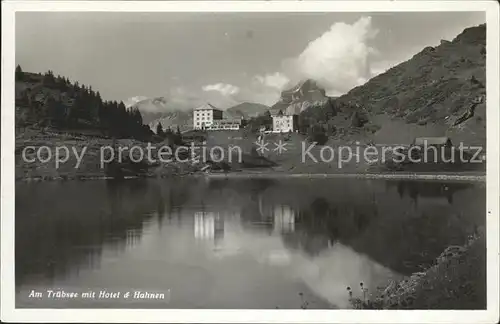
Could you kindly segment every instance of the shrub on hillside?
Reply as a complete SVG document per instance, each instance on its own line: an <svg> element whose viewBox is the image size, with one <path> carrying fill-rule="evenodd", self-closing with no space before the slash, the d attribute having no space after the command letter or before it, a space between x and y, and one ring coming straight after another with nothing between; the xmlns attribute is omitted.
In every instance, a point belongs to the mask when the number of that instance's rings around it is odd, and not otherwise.
<svg viewBox="0 0 500 324"><path fill-rule="evenodd" d="M356 127L362 127L368 122L368 118L363 114L358 111L355 111L352 116L351 119L351 126Z"/></svg>
<svg viewBox="0 0 500 324"><path fill-rule="evenodd" d="M270 111L267 111L261 115L258 116L250 119L247 123L245 127L247 129L251 132L254 133L258 132L262 127L266 129L272 129L272 122L273 124L272 118L269 112Z"/></svg>
<svg viewBox="0 0 500 324"><path fill-rule="evenodd" d="M366 125L365 127L366 131L367 131L373 134L374 133L375 133L382 128L381 127L381 126L377 124L369 124L371 125Z"/></svg>
<svg viewBox="0 0 500 324"><path fill-rule="evenodd" d="M18 64L15 70L15 80L18 81L23 81L24 79L24 72L22 70L21 66L19 65Z"/></svg>
<svg viewBox="0 0 500 324"><path fill-rule="evenodd" d="M312 127L309 129L308 140L311 142L315 142L319 145L324 145L328 140L328 136L326 133L325 129L321 126L314 126L316 127Z"/></svg>

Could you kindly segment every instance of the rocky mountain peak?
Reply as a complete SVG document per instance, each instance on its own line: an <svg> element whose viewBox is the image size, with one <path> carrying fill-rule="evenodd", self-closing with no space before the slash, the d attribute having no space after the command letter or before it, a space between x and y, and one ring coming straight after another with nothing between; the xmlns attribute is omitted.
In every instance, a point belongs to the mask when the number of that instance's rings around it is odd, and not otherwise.
<svg viewBox="0 0 500 324"><path fill-rule="evenodd" d="M272 110L281 110L289 114L298 114L319 102L323 102L328 99L324 88L320 87L316 81L311 79L304 79L291 88L286 90L282 91L279 101L274 105L272 106Z"/></svg>

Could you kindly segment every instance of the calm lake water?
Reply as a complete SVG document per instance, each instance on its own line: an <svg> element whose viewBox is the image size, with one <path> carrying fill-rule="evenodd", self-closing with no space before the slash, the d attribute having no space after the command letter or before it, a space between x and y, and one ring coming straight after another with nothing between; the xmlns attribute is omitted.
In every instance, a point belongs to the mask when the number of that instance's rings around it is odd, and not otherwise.
<svg viewBox="0 0 500 324"><path fill-rule="evenodd" d="M347 287L352 287L354 295L361 296L360 281L369 291L374 291L390 279L408 275L429 265L448 245L464 243L468 235L485 224L485 184L341 179L311 179L270 180L185 178L164 180L132 180L119 183L102 181L16 184L16 307L35 307L246 308L344 308L349 306ZM47 299L47 289L69 292L121 292L120 298ZM164 300L121 298L128 291L164 293ZM32 291L45 293L43 298L29 297Z"/></svg>

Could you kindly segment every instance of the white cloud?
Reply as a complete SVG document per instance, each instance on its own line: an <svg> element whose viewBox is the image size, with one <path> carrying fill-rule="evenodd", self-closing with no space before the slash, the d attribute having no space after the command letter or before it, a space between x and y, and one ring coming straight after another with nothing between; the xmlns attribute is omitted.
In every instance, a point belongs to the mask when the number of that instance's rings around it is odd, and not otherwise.
<svg viewBox="0 0 500 324"><path fill-rule="evenodd" d="M202 87L203 91L215 91L219 92L223 95L228 96L235 95L240 92L240 91L239 87L230 84L218 83L217 84L213 84L204 86Z"/></svg>
<svg viewBox="0 0 500 324"><path fill-rule="evenodd" d="M327 95L338 96L347 92L354 87L364 83L372 76L373 71L370 67L370 58L378 51L369 45L369 41L376 37L377 31L372 26L370 17L362 17L351 25L341 22L332 24L329 30L325 31L322 35L308 43L304 50L296 57L285 59L282 63L282 71L263 75L256 75L253 79L251 90L260 101L265 100L268 105L279 98L279 94L286 86L292 86L301 80L310 78L316 80L326 91Z"/></svg>
<svg viewBox="0 0 500 324"><path fill-rule="evenodd" d="M250 87L243 90L234 98L241 102L253 102L271 106L276 103L279 99L280 95L280 91L276 89L272 88L264 87L256 88L258 87Z"/></svg>
<svg viewBox="0 0 500 324"><path fill-rule="evenodd" d="M216 85L206 85L207 90L198 88L192 88L181 86L171 88L159 97L154 97L148 98L139 96L128 99L126 102L132 104L145 100L140 106L141 111L155 113L153 112L180 111L189 111L208 102L219 108L224 109L235 105L240 102L233 96L223 94L223 92L228 93L233 93L239 96L239 91L232 90L227 87L220 87Z"/></svg>
<svg viewBox="0 0 500 324"><path fill-rule="evenodd" d="M224 109L232 106L236 104L236 102L230 93L239 94L239 89L236 91L221 84L214 85L207 85L200 90L199 88L177 87L170 89L168 96L170 99L170 104L181 110L191 110L208 102L219 108Z"/></svg>
<svg viewBox="0 0 500 324"><path fill-rule="evenodd" d="M124 101L124 103L127 108L132 106L138 102L142 101L147 99L147 97L141 96L134 96L136 97L132 97Z"/></svg>
<svg viewBox="0 0 500 324"><path fill-rule="evenodd" d="M248 85L241 88L235 85L221 82L206 85L195 90L178 89L169 93L170 102L184 109L191 109L204 102L209 102L220 107L230 107L238 102L247 101L256 102L268 105L272 105L278 101L282 90L286 87L291 86L304 79L308 78L316 80L326 91L327 95L338 96L365 82L376 74L392 65L390 61L378 66L370 66L370 62L377 51L368 44L378 34L371 24L371 17L363 17L351 24L340 22L332 24L329 29L317 38L311 41L298 56L283 60L281 71L257 75L249 79ZM245 77L245 73L240 74Z"/></svg>
<svg viewBox="0 0 500 324"><path fill-rule="evenodd" d="M265 76L257 75L255 78L257 81L266 86L282 90L284 86L288 84L290 82L289 78L285 75L279 72L275 72L274 74L266 74Z"/></svg>
<svg viewBox="0 0 500 324"><path fill-rule="evenodd" d="M286 73L291 75L293 79L299 79L310 78L316 80L329 92L337 92L344 93L363 82L370 76L369 58L371 54L375 53L375 49L369 46L369 41L374 38L377 32L371 25L371 17L363 17L351 25L341 22L332 24L330 29L314 40L309 43L301 54L296 58L289 61Z"/></svg>

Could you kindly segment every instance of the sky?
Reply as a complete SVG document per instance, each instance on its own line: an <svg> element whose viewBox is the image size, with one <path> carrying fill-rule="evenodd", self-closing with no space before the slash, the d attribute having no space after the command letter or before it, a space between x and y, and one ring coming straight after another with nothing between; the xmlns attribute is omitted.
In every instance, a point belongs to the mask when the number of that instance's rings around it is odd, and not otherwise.
<svg viewBox="0 0 500 324"><path fill-rule="evenodd" d="M43 72L50 70L99 91L103 99L122 101L129 104L145 98L163 97L184 109L191 109L203 102L209 102L221 108L226 108L245 101L271 105L277 101L281 91L306 78L315 79L332 96L340 95L391 67L409 59L425 47L438 45L441 39L451 40L465 29L485 22L485 14L480 12L328 13L164 13L76 12L17 12L16 17L16 64L20 64L24 71Z"/></svg>

